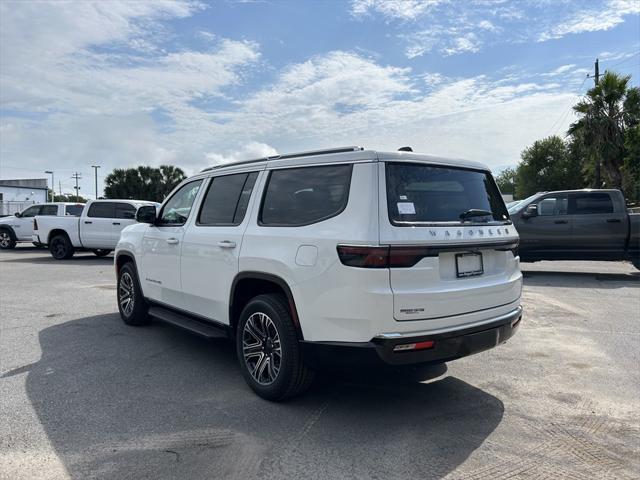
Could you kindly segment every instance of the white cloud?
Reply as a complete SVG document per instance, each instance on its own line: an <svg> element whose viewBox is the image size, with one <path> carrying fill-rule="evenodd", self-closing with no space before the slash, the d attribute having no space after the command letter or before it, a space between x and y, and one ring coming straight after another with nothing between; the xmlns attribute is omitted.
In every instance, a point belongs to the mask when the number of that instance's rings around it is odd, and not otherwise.
<svg viewBox="0 0 640 480"><path fill-rule="evenodd" d="M357 17L364 15L372 11L380 14L389 19L411 20L420 16L433 7L443 3L443 0L352 0L352 14Z"/></svg>
<svg viewBox="0 0 640 480"><path fill-rule="evenodd" d="M574 64L567 64L559 67L549 72L541 74L541 76L546 77L551 77L561 75L566 73L574 69L577 66Z"/></svg>
<svg viewBox="0 0 640 480"><path fill-rule="evenodd" d="M640 1L636 0L610 0L603 8L597 9L580 9L567 19L547 30L540 33L537 41L545 41L560 38L569 34L608 30L624 22L625 15L640 14Z"/></svg>
<svg viewBox="0 0 640 480"><path fill-rule="evenodd" d="M212 152L206 153L206 159L211 165L215 165L246 160L261 158L277 155L278 153L276 149L265 143L251 141L246 144L234 150L229 150L224 153Z"/></svg>

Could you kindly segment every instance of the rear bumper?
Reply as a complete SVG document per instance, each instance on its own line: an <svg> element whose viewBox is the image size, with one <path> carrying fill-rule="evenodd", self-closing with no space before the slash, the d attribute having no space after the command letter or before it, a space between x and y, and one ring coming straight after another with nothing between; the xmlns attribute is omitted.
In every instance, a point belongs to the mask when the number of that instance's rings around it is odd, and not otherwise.
<svg viewBox="0 0 640 480"><path fill-rule="evenodd" d="M520 324L522 317L522 307L520 306L513 311L475 327L462 328L444 332L406 335L400 334L380 334L368 342L316 342L300 341L305 363L313 368L377 367L440 363L449 361L490 349L506 341L514 335ZM432 348L414 351L393 351L396 346L429 341L435 342Z"/></svg>

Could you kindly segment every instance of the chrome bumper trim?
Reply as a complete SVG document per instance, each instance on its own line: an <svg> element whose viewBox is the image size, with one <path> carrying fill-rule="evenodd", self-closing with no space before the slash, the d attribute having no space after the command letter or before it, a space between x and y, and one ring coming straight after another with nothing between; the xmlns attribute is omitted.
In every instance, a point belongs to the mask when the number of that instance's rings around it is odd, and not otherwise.
<svg viewBox="0 0 640 480"><path fill-rule="evenodd" d="M374 338L387 340L392 339L417 337L448 333L493 323L504 321L504 322L511 321L512 325L513 326L521 316L524 308L520 305L514 310L505 314L476 322L460 325L450 328L445 328L434 330L413 331L400 333L401 332L383 333L377 334Z"/></svg>

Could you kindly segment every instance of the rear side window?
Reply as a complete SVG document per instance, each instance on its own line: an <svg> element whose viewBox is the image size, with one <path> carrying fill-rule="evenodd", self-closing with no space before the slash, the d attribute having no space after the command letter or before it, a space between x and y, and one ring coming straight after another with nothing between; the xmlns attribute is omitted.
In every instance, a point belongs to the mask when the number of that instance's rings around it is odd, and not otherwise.
<svg viewBox="0 0 640 480"><path fill-rule="evenodd" d="M472 223L509 222L509 217L503 200L492 176L487 172L466 169L407 163L387 163L385 167L388 213L391 224L398 226L418 226L433 223L457 223L468 222Z"/></svg>
<svg viewBox="0 0 640 480"><path fill-rule="evenodd" d="M253 172L216 177L212 179L202 204L198 219L198 225L210 226L239 225L244 219L251 193L257 177L257 172Z"/></svg>
<svg viewBox="0 0 640 480"><path fill-rule="evenodd" d="M260 224L267 226L301 226L319 222L335 216L342 212L347 204L351 179L352 164L311 167L304 167L271 171L265 191L260 214Z"/></svg>
<svg viewBox="0 0 640 480"><path fill-rule="evenodd" d="M58 212L58 206L56 205L43 205L41 208L39 215L46 216L56 216Z"/></svg>
<svg viewBox="0 0 640 480"><path fill-rule="evenodd" d="M614 212L614 207L610 195L605 193L590 193L586 194L574 194L570 196L570 214L606 214Z"/></svg>
<svg viewBox="0 0 640 480"><path fill-rule="evenodd" d="M115 210L115 204L111 202L99 202L91 204L91 205L87 214L88 217L99 218L114 218Z"/></svg>
<svg viewBox="0 0 640 480"><path fill-rule="evenodd" d="M135 219L136 209L133 205L128 204L124 203L117 203L115 209L115 218L126 219Z"/></svg>
<svg viewBox="0 0 640 480"><path fill-rule="evenodd" d="M84 207L84 205L67 205L66 208L66 215L75 216L80 216Z"/></svg>

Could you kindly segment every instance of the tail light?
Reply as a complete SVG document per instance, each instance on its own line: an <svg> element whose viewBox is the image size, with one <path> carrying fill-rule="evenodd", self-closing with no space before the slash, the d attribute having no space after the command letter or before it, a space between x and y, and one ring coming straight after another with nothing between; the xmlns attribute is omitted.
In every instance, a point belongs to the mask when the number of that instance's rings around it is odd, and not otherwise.
<svg viewBox="0 0 640 480"><path fill-rule="evenodd" d="M438 253L429 247L413 247L367 246L358 246L338 245L337 249L339 258L344 265L363 268L406 268L411 267L418 263L422 258L430 256L437 256Z"/></svg>

